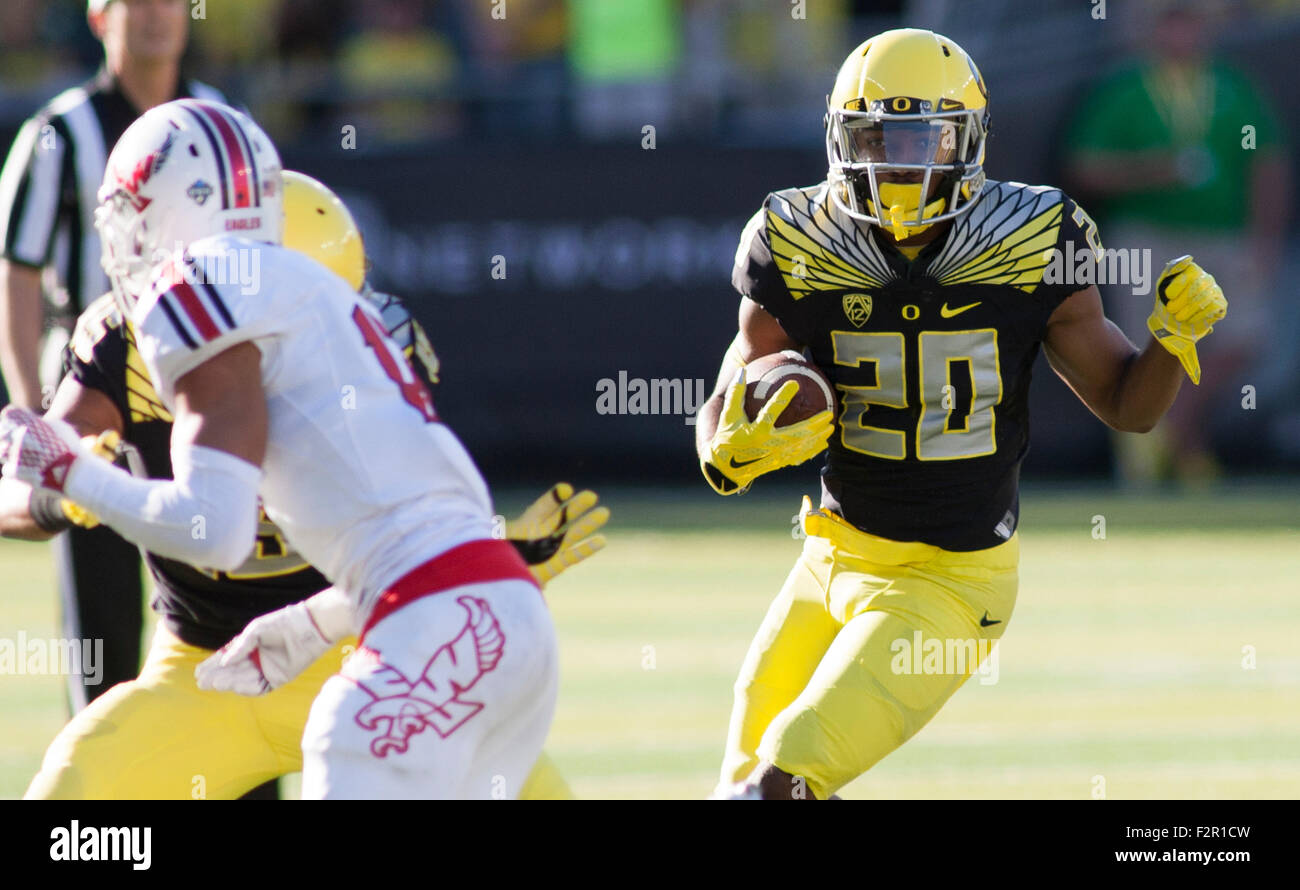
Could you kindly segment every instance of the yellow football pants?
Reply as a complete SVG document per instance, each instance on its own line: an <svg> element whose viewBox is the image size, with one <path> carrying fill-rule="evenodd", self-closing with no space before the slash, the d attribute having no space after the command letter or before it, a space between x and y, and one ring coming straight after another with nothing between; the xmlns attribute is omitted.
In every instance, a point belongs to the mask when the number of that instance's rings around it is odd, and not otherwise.
<svg viewBox="0 0 1300 890"><path fill-rule="evenodd" d="M721 776L726 785L746 778L762 760L806 781L808 790L821 800L856 778L921 729L986 658L1009 622L1017 594L1018 537L983 551L954 552L923 544L896 542L864 533L837 516L804 506L805 547L752 642L738 678Z"/></svg>
<svg viewBox="0 0 1300 890"><path fill-rule="evenodd" d="M233 799L272 778L302 770L301 739L311 703L328 677L335 673L355 640L345 640L287 685L260 697L198 690L194 677L195 668L212 651L185 644L160 624L139 678L115 686L74 717L55 738L25 795L26 799ZM551 761L543 754L526 782L521 799L569 799L572 794Z"/></svg>

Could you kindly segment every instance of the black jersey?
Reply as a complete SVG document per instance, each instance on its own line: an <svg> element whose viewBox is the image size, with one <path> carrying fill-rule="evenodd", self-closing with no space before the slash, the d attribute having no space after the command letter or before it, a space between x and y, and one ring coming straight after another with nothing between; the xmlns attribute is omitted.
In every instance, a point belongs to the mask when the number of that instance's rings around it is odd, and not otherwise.
<svg viewBox="0 0 1300 890"><path fill-rule="evenodd" d="M255 617L309 597L330 583L291 548L280 531L262 511L255 546L246 564L230 572L208 571L148 552L143 555L155 582L151 605L169 629L186 643L209 649L221 648ZM75 331L64 357L65 371L83 386L100 391L113 400L125 424L124 439L138 448L150 478L172 478L170 443L172 420L150 381L129 325L125 326L110 294L94 301L78 319ZM437 360L422 329L396 297L372 292L366 295L382 310L385 324L426 384L432 385L437 376Z"/></svg>
<svg viewBox="0 0 1300 890"><path fill-rule="evenodd" d="M976 550L1000 544L1012 535L1018 519L1018 473L1029 442L1027 402L1031 370L1052 311L1081 285L1047 283L1043 279L1054 249L1070 257L1101 248L1091 219L1058 189L1007 182L988 182L975 205L911 261L866 224L853 221L833 207L824 184L770 194L743 233L733 276L734 287L772 314L837 387L838 416L822 472L822 504L864 531L895 540L924 542L951 550Z"/></svg>

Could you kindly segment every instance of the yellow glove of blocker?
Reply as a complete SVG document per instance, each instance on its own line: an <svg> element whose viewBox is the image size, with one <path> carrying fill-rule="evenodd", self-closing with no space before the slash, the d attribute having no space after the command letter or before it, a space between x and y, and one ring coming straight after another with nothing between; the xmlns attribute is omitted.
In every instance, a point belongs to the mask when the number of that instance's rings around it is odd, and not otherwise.
<svg viewBox="0 0 1300 890"><path fill-rule="evenodd" d="M538 499L517 518L506 522L505 536L523 556L539 585L543 585L567 569L578 564L603 548L606 543L605 535L597 533L609 520L610 512L605 506L596 507L598 496L588 489L575 493L572 485L562 482L555 485Z"/></svg>
<svg viewBox="0 0 1300 890"><path fill-rule="evenodd" d="M1199 385L1201 372L1195 344L1212 331L1214 324L1226 316L1227 302L1222 290L1213 277L1194 262L1192 256L1187 255L1168 261L1157 281L1155 307L1146 325L1160 344L1180 361L1192 382Z"/></svg>

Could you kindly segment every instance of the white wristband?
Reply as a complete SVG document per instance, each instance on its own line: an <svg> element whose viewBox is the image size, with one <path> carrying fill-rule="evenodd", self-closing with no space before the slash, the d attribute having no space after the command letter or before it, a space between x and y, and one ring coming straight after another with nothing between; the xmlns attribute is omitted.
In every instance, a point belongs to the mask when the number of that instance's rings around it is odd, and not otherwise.
<svg viewBox="0 0 1300 890"><path fill-rule="evenodd" d="M329 587L308 598L305 602L308 612L317 629L328 642L334 643L347 636L356 633L354 614L355 605L352 599L343 591L335 587Z"/></svg>

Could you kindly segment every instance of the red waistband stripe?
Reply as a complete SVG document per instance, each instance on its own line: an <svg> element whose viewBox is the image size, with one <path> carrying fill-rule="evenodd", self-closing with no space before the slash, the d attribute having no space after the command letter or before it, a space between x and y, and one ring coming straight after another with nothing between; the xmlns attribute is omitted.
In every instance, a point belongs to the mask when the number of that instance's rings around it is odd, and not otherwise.
<svg viewBox="0 0 1300 890"><path fill-rule="evenodd" d="M361 632L361 643L370 629L392 613L413 601L465 585L506 580L522 580L536 586L536 581L516 549L507 540L483 539L460 545L421 565L404 576L380 594Z"/></svg>

